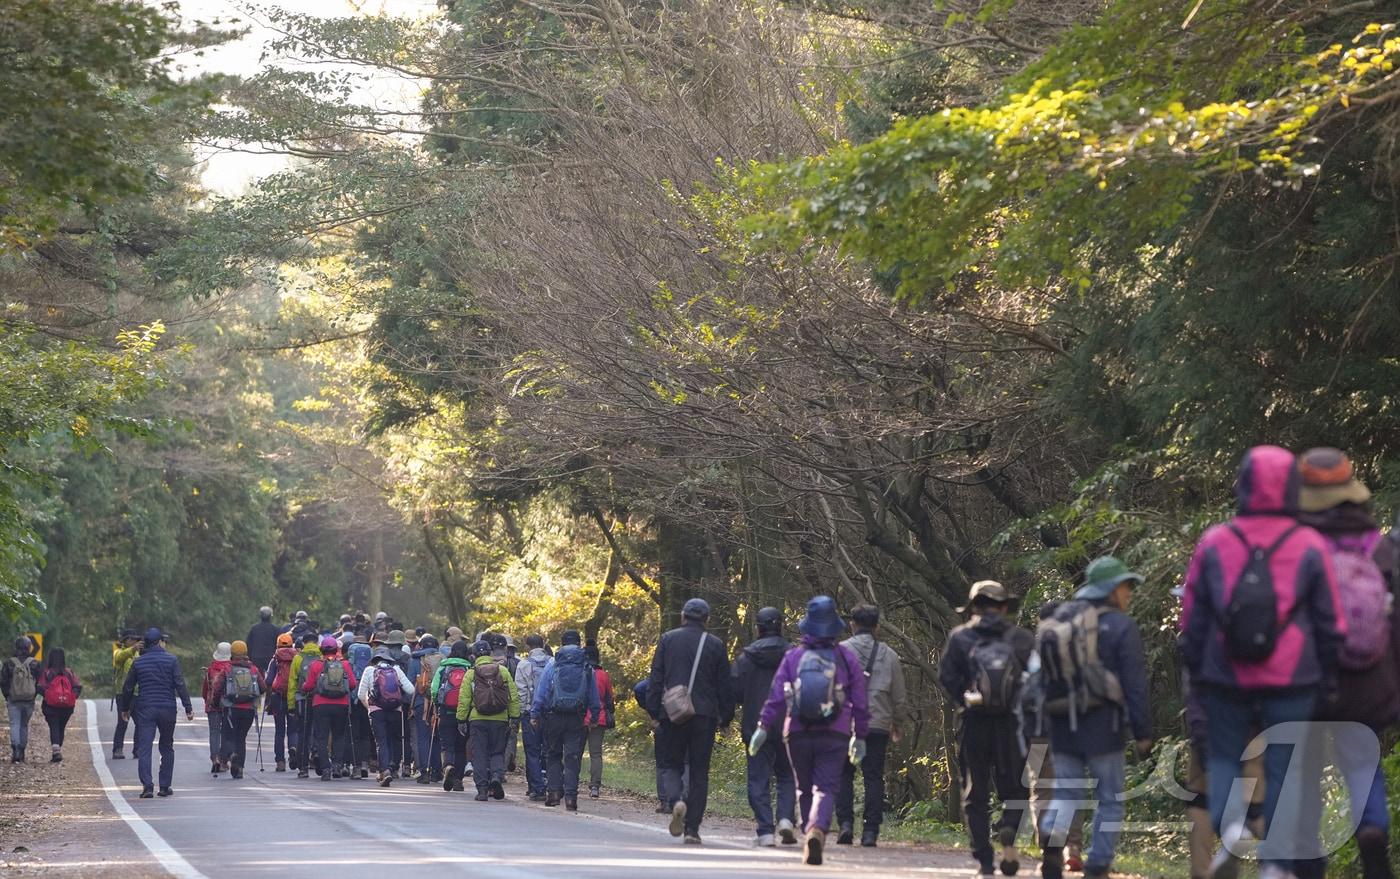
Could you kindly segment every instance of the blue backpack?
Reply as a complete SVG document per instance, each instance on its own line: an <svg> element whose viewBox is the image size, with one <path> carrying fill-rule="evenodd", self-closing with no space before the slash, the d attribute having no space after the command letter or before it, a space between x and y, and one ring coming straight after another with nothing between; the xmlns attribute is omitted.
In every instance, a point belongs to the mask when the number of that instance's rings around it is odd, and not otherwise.
<svg viewBox="0 0 1400 879"><path fill-rule="evenodd" d="M846 689L844 684L838 680L835 649L820 649L804 648L798 664L796 679L793 684L790 710L806 724L817 724L830 723L840 711L846 700Z"/></svg>
<svg viewBox="0 0 1400 879"><path fill-rule="evenodd" d="M549 706L549 711L559 713L584 712L587 707L589 682L592 678L592 672L587 663L587 657L582 648L570 645L559 650L554 658L554 665L551 700Z"/></svg>
<svg viewBox="0 0 1400 879"><path fill-rule="evenodd" d="M372 658L372 648L367 644L355 642L347 646L345 653L346 659L350 662L356 681L361 679ZM357 700L357 695L352 692L352 699Z"/></svg>

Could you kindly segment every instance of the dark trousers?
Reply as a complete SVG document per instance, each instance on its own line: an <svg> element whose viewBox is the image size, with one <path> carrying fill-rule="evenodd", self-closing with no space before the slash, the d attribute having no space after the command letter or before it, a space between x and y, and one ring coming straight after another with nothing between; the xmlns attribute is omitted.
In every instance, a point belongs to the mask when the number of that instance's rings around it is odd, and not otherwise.
<svg viewBox="0 0 1400 879"><path fill-rule="evenodd" d="M330 769L333 763L344 763L348 761L350 752L349 741L350 729L348 708L344 705L329 705L323 704L312 707L312 715L314 726L314 742L313 747L316 772L321 773ZM331 751L333 746L335 750L334 756Z"/></svg>
<svg viewBox="0 0 1400 879"><path fill-rule="evenodd" d="M174 733L176 722L176 713L173 706L163 709L143 709L138 707L134 713L135 727L134 747L138 765L138 776L144 788L152 788L152 747L158 735L160 759L159 782L161 789L170 787L173 779L174 761Z"/></svg>
<svg viewBox="0 0 1400 879"><path fill-rule="evenodd" d="M824 832L829 829L841 780L841 766L847 761L848 739L845 735L827 730L812 732L797 732L787 737L787 747L799 799L803 832L816 828Z"/></svg>
<svg viewBox="0 0 1400 879"><path fill-rule="evenodd" d="M287 757L287 746L296 747L296 741L294 731L296 726L288 723L288 712L284 698L273 694L266 701L266 714L273 719L273 739L274 759L279 762L285 761Z"/></svg>
<svg viewBox="0 0 1400 879"><path fill-rule="evenodd" d="M664 720L657 732L657 754L665 804L671 808L678 800L685 799L687 806L685 829L687 833L697 834L707 805L710 767L717 726L717 718L698 716L678 726ZM688 769L688 791L685 778Z"/></svg>
<svg viewBox="0 0 1400 879"><path fill-rule="evenodd" d="M344 762L355 764L365 764L375 752L374 746L379 737L374 735L368 711L365 705L353 701L350 710L349 717L348 740L343 748L338 750L345 755ZM388 768L381 763L380 768ZM403 741L400 737L400 749Z"/></svg>
<svg viewBox="0 0 1400 879"><path fill-rule="evenodd" d="M782 742L768 741L756 756L749 757L747 761L748 801L755 818L757 836L772 835L776 830L775 820L793 820L796 806L796 791L791 764ZM776 817L774 812L772 789L776 782L777 806Z"/></svg>
<svg viewBox="0 0 1400 879"><path fill-rule="evenodd" d="M420 771L440 772L442 768L441 749L431 723L422 716L422 703L413 712L413 722L416 738L415 747L416 765Z"/></svg>
<svg viewBox="0 0 1400 879"><path fill-rule="evenodd" d="M890 737L888 733L871 730L866 737L867 752L860 768L864 783L863 831L878 831L882 822L885 802L885 780L884 775ZM836 813L838 826L854 826L855 777L856 767L847 760L843 765L842 782L836 805Z"/></svg>
<svg viewBox="0 0 1400 879"><path fill-rule="evenodd" d="M223 711L224 721L221 743L221 759L229 763L231 767L241 771L246 763L246 742L248 733L255 719L255 711L230 708Z"/></svg>
<svg viewBox="0 0 1400 879"><path fill-rule="evenodd" d="M991 843L990 796L994 787L1002 803L1002 813L996 828L1019 831L1028 798L1028 792L1024 782L1025 754L1022 745L1018 719L1012 714L1001 715L964 713L959 728L959 763L962 781L962 802L974 857L985 872L991 872L995 853Z"/></svg>
<svg viewBox="0 0 1400 879"><path fill-rule="evenodd" d="M470 734L474 747L475 756L474 765L474 777L478 790L484 791L490 782L504 782L506 766L506 750L510 737L510 724L506 721L482 720L472 720L470 724Z"/></svg>
<svg viewBox="0 0 1400 879"><path fill-rule="evenodd" d="M542 717L542 730L545 744L546 762L546 781L548 791L570 798L577 798L582 758L586 737L586 731L582 715L571 713L545 713Z"/></svg>
<svg viewBox="0 0 1400 879"><path fill-rule="evenodd" d="M460 774L465 770L467 738L459 733L457 724L455 707L439 706L438 738L441 744L444 764L452 766Z"/></svg>
<svg viewBox="0 0 1400 879"><path fill-rule="evenodd" d="M399 731L402 748L401 762L402 766L416 765L416 759L417 752L411 708L401 707L398 711Z"/></svg>
<svg viewBox="0 0 1400 879"><path fill-rule="evenodd" d="M309 701L299 701L295 718L295 724L298 730L296 745L298 749L298 769L310 770L312 766L311 754L314 744L314 719Z"/></svg>
<svg viewBox="0 0 1400 879"><path fill-rule="evenodd" d="M544 747L543 732L534 728L528 721L522 725L521 734L524 752L527 789L528 794L544 794L546 790Z"/></svg>
<svg viewBox="0 0 1400 879"><path fill-rule="evenodd" d="M129 725L128 720L123 718L121 715L129 709L122 698L119 695L116 700L116 705L118 713L112 745L114 753L124 751L127 730Z"/></svg>
<svg viewBox="0 0 1400 879"><path fill-rule="evenodd" d="M41 709L49 730L51 745L63 746L64 742L66 727L74 712L75 708L52 708L45 704Z"/></svg>
<svg viewBox="0 0 1400 879"><path fill-rule="evenodd" d="M380 770L397 771L403 758L403 741L402 718L403 712L399 709L379 709L368 714L373 734L373 739L377 747L377 758Z"/></svg>

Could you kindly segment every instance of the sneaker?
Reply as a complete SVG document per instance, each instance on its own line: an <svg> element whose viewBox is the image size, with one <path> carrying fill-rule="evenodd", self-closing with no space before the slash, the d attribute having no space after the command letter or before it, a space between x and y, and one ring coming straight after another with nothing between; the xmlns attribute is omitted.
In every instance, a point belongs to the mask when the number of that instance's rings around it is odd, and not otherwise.
<svg viewBox="0 0 1400 879"><path fill-rule="evenodd" d="M59 752L54 752L51 757L50 762L54 764L61 763L62 761L62 756Z"/></svg>
<svg viewBox="0 0 1400 879"><path fill-rule="evenodd" d="M502 782L497 781L493 781L488 786L489 793L492 798L498 800L503 800L505 796Z"/></svg>
<svg viewBox="0 0 1400 879"><path fill-rule="evenodd" d="M842 824L839 829L838 837L836 841L836 845L852 845L854 841L854 832L853 825L849 824Z"/></svg>
<svg viewBox="0 0 1400 879"><path fill-rule="evenodd" d="M212 761L211 766L211 773L212 777L216 778L219 776L221 769L221 764L217 761Z"/></svg>
<svg viewBox="0 0 1400 879"><path fill-rule="evenodd" d="M808 831L805 839L804 852L804 863L811 865L821 865L823 861L823 850L826 834L824 830L814 827Z"/></svg>
<svg viewBox="0 0 1400 879"><path fill-rule="evenodd" d="M243 772L241 768L234 768L230 770L230 775L231 779L237 780L241 780L243 777Z"/></svg>
<svg viewBox="0 0 1400 879"><path fill-rule="evenodd" d="M551 791L546 794L545 803L546 807L557 807L562 800L562 795Z"/></svg>
<svg viewBox="0 0 1400 879"><path fill-rule="evenodd" d="M124 753L122 749L116 749L112 752L111 759L116 760L121 760L126 759L126 755Z"/></svg>
<svg viewBox="0 0 1400 879"><path fill-rule="evenodd" d="M452 792L464 792L464 784L462 776L457 776L453 781L451 788Z"/></svg>
<svg viewBox="0 0 1400 879"><path fill-rule="evenodd" d="M698 832L686 832L683 840L683 844L688 845L701 845L702 841Z"/></svg>
<svg viewBox="0 0 1400 879"><path fill-rule="evenodd" d="M418 784L426 785L432 783L431 774L425 770L420 772L416 780Z"/></svg>
<svg viewBox="0 0 1400 879"><path fill-rule="evenodd" d="M454 766L449 765L445 767L442 785L444 791L452 791L454 783L456 770Z"/></svg>
<svg viewBox="0 0 1400 879"><path fill-rule="evenodd" d="M764 834L758 836L756 842L756 847L776 847L776 837L772 834Z"/></svg>
<svg viewBox="0 0 1400 879"><path fill-rule="evenodd" d="M144 799L154 798L154 789L151 787L144 787L141 793L139 798Z"/></svg>
<svg viewBox="0 0 1400 879"><path fill-rule="evenodd" d="M577 797L566 797L564 801L565 809L570 812L578 812L578 802Z"/></svg>
<svg viewBox="0 0 1400 879"><path fill-rule="evenodd" d="M478 789L478 792L474 798L477 802L487 802L490 798L486 790L482 789Z"/></svg>
<svg viewBox="0 0 1400 879"><path fill-rule="evenodd" d="M527 799L531 802L544 802L546 798L545 794L537 792L527 794Z"/></svg>
<svg viewBox="0 0 1400 879"><path fill-rule="evenodd" d="M473 765L471 762L467 762L463 773L464 777L473 777L474 773Z"/></svg>
<svg viewBox="0 0 1400 879"><path fill-rule="evenodd" d="M684 832L684 826L687 810L687 806L685 800L679 800L672 806L671 813L671 817L668 828L670 833L673 837L681 837Z"/></svg>
<svg viewBox="0 0 1400 879"><path fill-rule="evenodd" d="M589 797L595 799L600 798L601 794L600 786L596 785L591 785L589 791Z"/></svg>
<svg viewBox="0 0 1400 879"><path fill-rule="evenodd" d="M1242 824L1236 823L1224 828L1221 834L1221 846L1212 861L1209 873L1209 879L1236 879L1239 872L1239 858L1231 849L1236 847L1244 835L1245 828Z"/></svg>
<svg viewBox="0 0 1400 879"><path fill-rule="evenodd" d="M1049 846L1042 844L1042 857L1041 872L1043 879L1062 879L1064 864L1063 848Z"/></svg>
<svg viewBox="0 0 1400 879"><path fill-rule="evenodd" d="M656 814L668 814L670 810L665 803L660 803L656 810Z"/></svg>
<svg viewBox="0 0 1400 879"><path fill-rule="evenodd" d="M169 797L173 795L173 790L169 787L163 787L158 790L157 796L163 798Z"/></svg>
<svg viewBox="0 0 1400 879"><path fill-rule="evenodd" d="M369 772L367 768L362 765L359 770L359 777L362 779L367 779L369 776ZM390 776L392 777L393 773L390 770ZM352 775L354 773L349 773Z"/></svg>
<svg viewBox="0 0 1400 879"><path fill-rule="evenodd" d="M869 848L877 847L878 835L878 830L872 828L863 830L861 841L861 846Z"/></svg>
<svg viewBox="0 0 1400 879"><path fill-rule="evenodd" d="M999 864L1002 874L1006 876L1015 876L1019 870L1019 856L1016 846L1016 832L1014 828L1004 826L998 833L998 840L1002 847L1001 859Z"/></svg>
<svg viewBox="0 0 1400 879"><path fill-rule="evenodd" d="M1064 859L1064 869L1073 872L1083 872L1084 868L1084 863L1080 851L1077 849L1068 849Z"/></svg>
<svg viewBox="0 0 1400 879"><path fill-rule="evenodd" d="M795 845L798 841L798 837L795 826L791 820L784 818L779 821L777 825L777 834L783 845Z"/></svg>
<svg viewBox="0 0 1400 879"><path fill-rule="evenodd" d="M325 769L320 774L322 782L328 782L332 780L333 774L330 769Z"/></svg>
<svg viewBox="0 0 1400 879"><path fill-rule="evenodd" d="M298 770L296 778L300 779L305 779L309 778L309 770L305 768Z"/></svg>
<svg viewBox="0 0 1400 879"><path fill-rule="evenodd" d="M287 765L285 760L276 760L276 766L275 771L281 773L287 772Z"/></svg>
<svg viewBox="0 0 1400 879"><path fill-rule="evenodd" d="M392 774L386 771L380 771L378 778L378 782L379 786L387 788L391 785L393 778Z"/></svg>

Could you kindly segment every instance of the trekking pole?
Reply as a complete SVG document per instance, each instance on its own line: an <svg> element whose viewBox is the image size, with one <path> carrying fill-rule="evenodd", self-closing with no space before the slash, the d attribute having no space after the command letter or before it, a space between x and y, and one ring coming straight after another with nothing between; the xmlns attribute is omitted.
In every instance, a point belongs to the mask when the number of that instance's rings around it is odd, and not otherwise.
<svg viewBox="0 0 1400 879"><path fill-rule="evenodd" d="M257 714L257 742L259 769L260 772L265 772L265 767L263 753L261 749L261 731L266 712L266 701L264 698L263 710Z"/></svg>
<svg viewBox="0 0 1400 879"><path fill-rule="evenodd" d="M358 765L358 755L355 743L353 727L354 727L353 700L347 700L347 720L348 736L350 747L350 761L351 777L357 777Z"/></svg>

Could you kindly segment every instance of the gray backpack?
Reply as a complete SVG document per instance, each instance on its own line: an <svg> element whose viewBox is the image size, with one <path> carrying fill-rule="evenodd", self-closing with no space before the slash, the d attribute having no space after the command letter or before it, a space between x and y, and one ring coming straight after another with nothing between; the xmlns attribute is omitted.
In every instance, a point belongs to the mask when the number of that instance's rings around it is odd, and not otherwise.
<svg viewBox="0 0 1400 879"><path fill-rule="evenodd" d="M15 702L34 701L37 695L36 681L31 668L29 660L15 657L10 660L13 665L9 700Z"/></svg>

